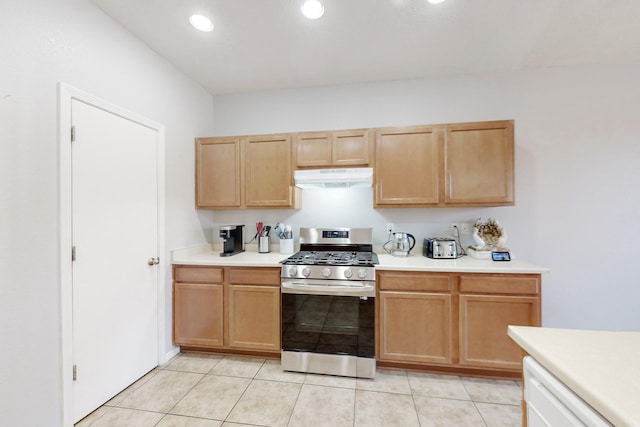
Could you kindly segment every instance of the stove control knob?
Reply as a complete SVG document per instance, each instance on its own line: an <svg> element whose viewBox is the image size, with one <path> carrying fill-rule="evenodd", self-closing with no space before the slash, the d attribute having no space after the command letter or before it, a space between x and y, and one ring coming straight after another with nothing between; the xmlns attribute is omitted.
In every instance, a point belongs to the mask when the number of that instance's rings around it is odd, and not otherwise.
<svg viewBox="0 0 640 427"><path fill-rule="evenodd" d="M329 268L324 268L322 271L322 276L325 277L330 277L331 275L331 269Z"/></svg>
<svg viewBox="0 0 640 427"><path fill-rule="evenodd" d="M302 275L306 277L308 277L310 275L310 271L308 267L304 267L302 270Z"/></svg>
<svg viewBox="0 0 640 427"><path fill-rule="evenodd" d="M293 277L297 275L297 267L295 266L291 267L290 267L288 271L288 275L291 277Z"/></svg>
<svg viewBox="0 0 640 427"><path fill-rule="evenodd" d="M364 269L360 269L357 274L360 279L365 279L367 276L367 271Z"/></svg>
<svg viewBox="0 0 640 427"><path fill-rule="evenodd" d="M353 275L353 271L350 269L346 269L343 274L344 274L344 277L348 279L352 277Z"/></svg>

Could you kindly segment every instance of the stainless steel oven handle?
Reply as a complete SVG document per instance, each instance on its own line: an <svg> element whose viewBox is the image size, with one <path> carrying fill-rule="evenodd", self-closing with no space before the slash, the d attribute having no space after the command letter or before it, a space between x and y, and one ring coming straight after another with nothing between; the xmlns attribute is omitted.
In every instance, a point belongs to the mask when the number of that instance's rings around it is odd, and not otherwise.
<svg viewBox="0 0 640 427"><path fill-rule="evenodd" d="M375 286L371 285L344 286L334 285L313 285L304 283L288 282L281 284L283 293L312 294L346 296L366 296L375 297Z"/></svg>

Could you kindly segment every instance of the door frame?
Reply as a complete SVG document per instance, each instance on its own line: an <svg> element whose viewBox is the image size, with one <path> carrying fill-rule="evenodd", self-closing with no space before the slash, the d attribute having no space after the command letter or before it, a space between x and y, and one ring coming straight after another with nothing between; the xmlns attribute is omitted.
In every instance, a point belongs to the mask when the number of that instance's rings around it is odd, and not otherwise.
<svg viewBox="0 0 640 427"><path fill-rule="evenodd" d="M165 126L115 105L107 101L62 82L57 84L58 100L58 172L59 268L60 298L59 302L61 339L60 360L61 364L60 371L62 390L62 408L61 418L62 426L73 426L73 329L72 274L71 250L72 246L72 188L71 125L72 121L71 114L72 100L77 100L147 127L155 131L157 136L158 206L158 255L160 259L157 284L158 364L165 363L176 351L164 352L167 347L166 333L165 274L170 265L165 252L165 201L164 197L165 169Z"/></svg>

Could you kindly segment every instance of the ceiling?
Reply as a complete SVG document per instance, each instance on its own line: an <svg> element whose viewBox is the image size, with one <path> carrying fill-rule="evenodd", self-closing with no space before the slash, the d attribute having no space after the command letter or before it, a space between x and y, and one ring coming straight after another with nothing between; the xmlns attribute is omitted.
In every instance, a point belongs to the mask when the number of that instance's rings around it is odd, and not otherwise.
<svg viewBox="0 0 640 427"><path fill-rule="evenodd" d="M438 5L431 5L425 0L323 0L326 14L318 20L309 20L300 13L301 0L92 0L96 5L158 53L213 94L219 94L407 79L445 75L558 66L574 64L640 61L640 0L450 0ZM194 13L208 14L216 26L211 33L196 32L187 20Z"/></svg>

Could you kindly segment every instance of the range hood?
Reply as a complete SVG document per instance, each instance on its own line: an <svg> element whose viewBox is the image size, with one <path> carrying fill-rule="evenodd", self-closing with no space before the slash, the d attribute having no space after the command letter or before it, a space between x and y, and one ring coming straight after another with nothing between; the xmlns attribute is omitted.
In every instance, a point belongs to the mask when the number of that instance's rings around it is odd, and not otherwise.
<svg viewBox="0 0 640 427"><path fill-rule="evenodd" d="M304 170L298 170L294 171L294 180L296 186L304 189L313 188L331 188L364 187L371 188L373 179L373 168L348 168L346 169L326 169Z"/></svg>

